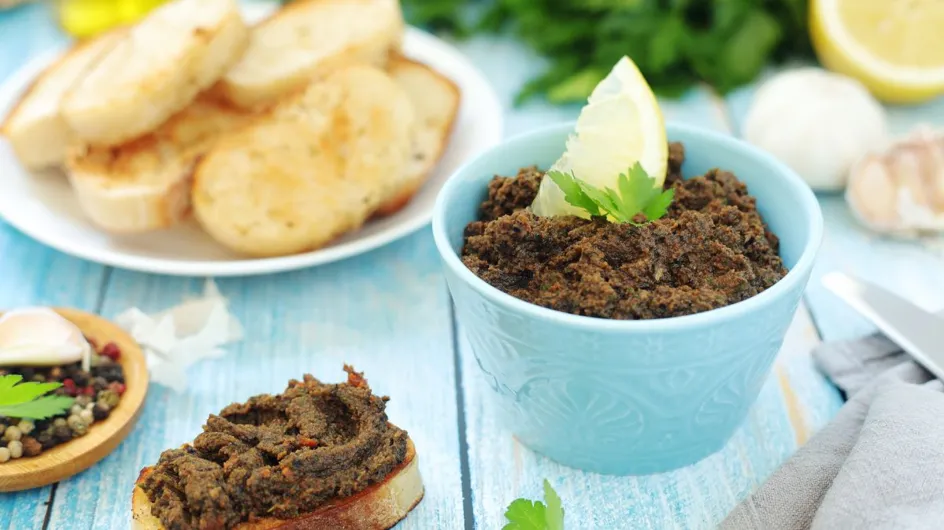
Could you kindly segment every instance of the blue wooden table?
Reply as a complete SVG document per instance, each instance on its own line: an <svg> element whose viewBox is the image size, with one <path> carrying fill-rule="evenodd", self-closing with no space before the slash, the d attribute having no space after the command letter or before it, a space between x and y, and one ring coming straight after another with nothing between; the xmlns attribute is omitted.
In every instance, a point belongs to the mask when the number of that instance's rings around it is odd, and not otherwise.
<svg viewBox="0 0 944 530"><path fill-rule="evenodd" d="M894 288L932 309L944 305L944 251L876 238L856 225L840 196L820 196L827 224L825 241L809 290L775 367L747 421L723 451L691 467L663 475L621 478L584 473L565 468L527 450L497 426L489 391L455 323L429 228L363 256L326 266L279 275L218 281L246 329L246 338L222 358L198 363L189 370L190 388L181 395L155 385L148 396L143 416L133 434L111 455L87 471L53 486L0 496L0 528L108 529L129 527L131 487L140 468L154 462L162 450L192 439L210 412L253 394L280 391L289 379L308 372L327 380L341 380L344 361L365 372L374 390L390 396L390 420L407 429L416 442L427 492L424 500L398 529L499 529L506 505L518 496L540 498L542 478L550 480L564 501L569 529L709 529L835 414L842 403L837 392L814 368L807 353L818 342L868 333L870 327L818 285L822 273L836 269L852 272ZM162 277L109 268L71 258L35 243L0 221L0 308L34 304L73 306L110 317L133 305L155 312L202 292L203 280ZM539 103L515 110L511 97L523 81L544 66L541 61L510 40L480 39L458 44L491 79L506 105L507 135L516 134L542 124L574 118L578 108L552 108ZM28 6L0 13L0 82L33 57L65 42L42 6ZM736 134L753 92L749 88L723 99L704 89L695 89L679 100L662 102L666 117ZM920 119L944 124L944 104L890 110L895 130L903 131Z"/></svg>

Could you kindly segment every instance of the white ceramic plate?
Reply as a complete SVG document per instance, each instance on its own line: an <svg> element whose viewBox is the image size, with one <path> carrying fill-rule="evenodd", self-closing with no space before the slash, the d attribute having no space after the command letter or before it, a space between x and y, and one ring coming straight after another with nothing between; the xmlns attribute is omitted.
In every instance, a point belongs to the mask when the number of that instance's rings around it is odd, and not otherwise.
<svg viewBox="0 0 944 530"><path fill-rule="evenodd" d="M0 214L8 223L36 240L65 253L106 265L152 273L187 276L236 276L271 273L308 267L338 260L365 252L410 234L429 223L436 195L448 176L467 160L502 140L502 107L491 86L481 73L454 47L424 32L409 27L404 42L405 54L434 68L452 79L461 88L462 102L450 141L442 159L426 183L406 207L394 215L370 222L362 228L319 250L291 256L257 259L234 254L215 242L198 227L194 221L168 230L132 236L113 236L100 231L86 219L72 193L67 180L60 172L31 173L20 165L7 142L0 139ZM19 95L58 53L31 61L0 86L0 116L5 116Z"/></svg>

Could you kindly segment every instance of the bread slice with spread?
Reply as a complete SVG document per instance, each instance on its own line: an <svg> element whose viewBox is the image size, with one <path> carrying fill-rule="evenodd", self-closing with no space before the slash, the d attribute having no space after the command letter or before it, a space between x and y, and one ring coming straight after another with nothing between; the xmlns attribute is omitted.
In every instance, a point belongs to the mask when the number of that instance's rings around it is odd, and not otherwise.
<svg viewBox="0 0 944 530"><path fill-rule="evenodd" d="M380 216L392 214L404 207L426 180L433 169L442 156L450 137L460 104L460 91L456 84L447 77L428 66L405 57L398 55L391 58L388 70L390 74L405 91L413 104L416 120L411 142L411 158L404 178L392 196L381 205L375 214Z"/></svg>
<svg viewBox="0 0 944 530"><path fill-rule="evenodd" d="M340 69L259 116L251 125L221 137L196 167L192 197L195 216L206 231L219 242L236 251L252 255L283 255L321 248L340 235L359 227L402 186L408 167L414 123L414 109L404 89L382 70L364 65Z"/></svg>
<svg viewBox="0 0 944 530"><path fill-rule="evenodd" d="M9 141L20 162L29 169L36 170L59 166L63 161L68 147L73 140L73 134L60 113L60 105L63 97L105 53L119 41L124 31L118 30L76 45L51 64L31 85L8 114L0 131Z"/></svg>
<svg viewBox="0 0 944 530"><path fill-rule="evenodd" d="M359 63L383 66L391 52L399 49L405 28L398 0L296 0L252 28L249 45L244 55L222 78L215 89L232 103L243 108L259 108L268 106L337 69Z"/></svg>
<svg viewBox="0 0 944 530"><path fill-rule="evenodd" d="M249 32L242 18L235 0L175 0L154 10L142 21L128 30L64 96L61 108L62 115L77 137L86 143L100 145L115 145L131 140L155 129L162 123L191 103L200 93L212 85L242 55L248 41Z"/></svg>
<svg viewBox="0 0 944 530"><path fill-rule="evenodd" d="M198 528L249 530L291 529L386 530L397 524L420 502L424 493L415 447L405 431L389 423L385 411L386 398L373 395L363 376L345 365L349 377L344 384L326 384L306 375L303 381L291 381L283 394L254 396L245 403L233 404L208 419L202 433L190 444L163 453L157 464L141 471L132 496L133 527L137 530L179 530Z"/></svg>
<svg viewBox="0 0 944 530"><path fill-rule="evenodd" d="M115 147L76 145L71 148L65 162L65 168L79 203L87 217L99 227L113 233L138 233L170 227L185 218L190 212L191 183L195 164L213 145L218 137L249 122L251 115L209 97L203 96L149 134Z"/></svg>

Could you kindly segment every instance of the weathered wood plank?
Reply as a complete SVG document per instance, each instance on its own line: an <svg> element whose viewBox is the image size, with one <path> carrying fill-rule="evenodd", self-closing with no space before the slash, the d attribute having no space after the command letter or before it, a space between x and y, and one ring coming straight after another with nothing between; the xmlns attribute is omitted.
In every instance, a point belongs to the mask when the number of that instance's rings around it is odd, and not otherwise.
<svg viewBox="0 0 944 530"><path fill-rule="evenodd" d="M408 430L416 443L426 488L425 499L400 527L404 529L458 528L463 526L453 353L448 298L428 228L415 235L364 256L313 269L265 277L219 280L219 287L246 328L246 338L221 359L204 361L190 368L190 389L181 395L154 385L137 429L112 455L90 470L59 485L50 521L50 528L119 528L127 525L130 514L129 496L139 469L155 462L162 450L180 445L196 436L207 416L232 402L257 394L282 391L290 378L299 378L307 372L328 381L343 380L342 364L346 362L363 371L376 392L391 396L388 409L390 420ZM203 280L159 277L115 270L108 285L102 314L109 317L133 305L152 312L178 303L186 296L202 292Z"/></svg>

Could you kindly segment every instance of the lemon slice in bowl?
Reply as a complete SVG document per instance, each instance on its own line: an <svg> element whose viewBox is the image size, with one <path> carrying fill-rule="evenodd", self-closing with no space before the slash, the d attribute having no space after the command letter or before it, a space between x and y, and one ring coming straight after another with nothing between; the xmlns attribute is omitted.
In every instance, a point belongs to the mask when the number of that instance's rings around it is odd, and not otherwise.
<svg viewBox="0 0 944 530"><path fill-rule="evenodd" d="M565 153L549 170L572 174L577 178L596 187L618 189L618 178L638 161L658 187L663 185L667 168L667 142L663 118L656 99L650 87L636 66L628 57L624 57L616 65L607 77L600 82L590 96L587 105L581 110L574 133L568 140ZM543 178L531 209L538 216L576 215L587 218L588 213L567 203L561 189L549 178Z"/></svg>
<svg viewBox="0 0 944 530"><path fill-rule="evenodd" d="M944 22L944 4L937 0L812 0L810 15L810 29L813 45L822 64L829 69L858 79L879 99L892 103L913 103L920 102L944 93L944 33L940 30Z"/></svg>

